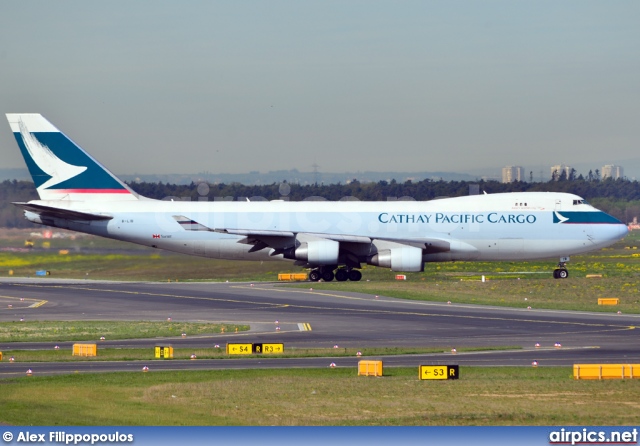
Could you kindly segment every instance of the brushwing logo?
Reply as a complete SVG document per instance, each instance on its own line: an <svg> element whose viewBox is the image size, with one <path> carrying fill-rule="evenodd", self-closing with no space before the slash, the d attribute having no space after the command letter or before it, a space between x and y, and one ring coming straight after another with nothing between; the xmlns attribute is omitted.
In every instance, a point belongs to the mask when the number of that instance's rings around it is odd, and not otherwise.
<svg viewBox="0 0 640 446"><path fill-rule="evenodd" d="M19 123L20 133L28 153L41 170L51 177L37 189L47 189L72 178L87 170L87 166L77 166L66 163L60 159L45 145L39 142L32 133L29 132L22 120Z"/></svg>
<svg viewBox="0 0 640 446"><path fill-rule="evenodd" d="M570 219L568 218L563 216L556 211L554 211L554 220L553 218L554 223L559 223L561 224L566 222Z"/></svg>

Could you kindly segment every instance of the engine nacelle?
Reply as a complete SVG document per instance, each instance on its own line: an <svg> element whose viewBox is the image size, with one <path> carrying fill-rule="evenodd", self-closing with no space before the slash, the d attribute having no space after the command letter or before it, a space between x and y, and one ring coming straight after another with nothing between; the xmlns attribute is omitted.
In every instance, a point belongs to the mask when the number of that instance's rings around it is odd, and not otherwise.
<svg viewBox="0 0 640 446"><path fill-rule="evenodd" d="M338 265L339 246L339 242L331 240L311 240L313 241L302 242L295 250L295 258L299 260L304 260L313 265Z"/></svg>
<svg viewBox="0 0 640 446"><path fill-rule="evenodd" d="M422 249L409 246L404 247L400 247L380 251L371 258L368 263L373 265L390 268L392 271L411 272L419 272L424 270L424 265L422 257Z"/></svg>

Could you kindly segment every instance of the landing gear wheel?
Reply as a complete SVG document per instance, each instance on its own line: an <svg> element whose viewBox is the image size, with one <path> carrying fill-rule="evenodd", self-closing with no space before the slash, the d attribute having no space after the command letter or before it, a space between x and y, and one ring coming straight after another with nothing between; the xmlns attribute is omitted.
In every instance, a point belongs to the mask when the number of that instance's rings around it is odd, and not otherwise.
<svg viewBox="0 0 640 446"><path fill-rule="evenodd" d="M360 271L356 270L352 270L348 272L349 276L349 280L354 281L360 281L362 277L362 275Z"/></svg>
<svg viewBox="0 0 640 446"><path fill-rule="evenodd" d="M567 269L555 269L553 272L553 277L556 279L564 279L568 278L569 274L569 273Z"/></svg>
<svg viewBox="0 0 640 446"><path fill-rule="evenodd" d="M339 268L335 273L335 277L336 281L340 282L347 281L349 278L349 273L346 269L342 268Z"/></svg>
<svg viewBox="0 0 640 446"><path fill-rule="evenodd" d="M333 280L334 278L334 274L331 270L327 270L322 273L322 278L325 282L329 282Z"/></svg>
<svg viewBox="0 0 640 446"><path fill-rule="evenodd" d="M319 270L315 269L310 271L308 277L310 281L315 282L319 281L321 279L321 275Z"/></svg>

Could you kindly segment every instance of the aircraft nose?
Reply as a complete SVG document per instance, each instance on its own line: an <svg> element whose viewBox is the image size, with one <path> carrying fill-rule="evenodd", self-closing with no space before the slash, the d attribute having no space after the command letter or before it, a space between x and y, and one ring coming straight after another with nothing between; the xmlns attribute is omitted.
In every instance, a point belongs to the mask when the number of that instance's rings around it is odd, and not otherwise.
<svg viewBox="0 0 640 446"><path fill-rule="evenodd" d="M627 226L628 225L623 224L622 225L618 225L618 234L616 237L617 239L621 239L625 237L628 234L629 230Z"/></svg>
<svg viewBox="0 0 640 446"><path fill-rule="evenodd" d="M617 241L623 238L627 235L629 230L626 224L619 220L607 214L603 214L608 217L608 224L601 225L602 227L600 232L604 239L613 242Z"/></svg>
<svg viewBox="0 0 640 446"><path fill-rule="evenodd" d="M628 228L625 224L619 223L621 224L605 224L597 225L592 229L594 229L592 241L596 244L601 247L609 246L626 236L628 232Z"/></svg>
<svg viewBox="0 0 640 446"><path fill-rule="evenodd" d="M628 231L628 227L624 224L617 224L613 225L605 225L607 226L603 234L605 238L611 241L617 241L623 238L627 235Z"/></svg>

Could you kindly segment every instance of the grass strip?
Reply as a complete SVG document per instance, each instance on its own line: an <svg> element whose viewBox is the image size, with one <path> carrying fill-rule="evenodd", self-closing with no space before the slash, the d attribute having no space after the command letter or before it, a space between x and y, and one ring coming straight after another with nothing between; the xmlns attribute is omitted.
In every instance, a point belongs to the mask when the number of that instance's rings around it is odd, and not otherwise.
<svg viewBox="0 0 640 446"><path fill-rule="evenodd" d="M191 359L191 355L196 355L196 359L237 359L256 358L292 358L315 357L355 357L359 351L362 356L369 359L376 356L411 355L450 352L448 348L404 348L400 347L386 348L364 348L360 349L350 348L320 348L310 349L287 347L284 354L233 356L227 355L224 343L217 348L173 348L173 359ZM71 362L94 361L115 361L156 360L154 347L144 348L102 348L98 343L98 355L94 357L73 356L71 349L27 350L5 350L3 360L7 361L9 357L13 357L15 362ZM467 347L457 348L458 352L492 351L505 350L520 350L522 347L510 346L500 346L498 347Z"/></svg>
<svg viewBox="0 0 640 446"><path fill-rule="evenodd" d="M419 381L417 368L385 368L383 378L358 377L355 368L332 369L258 370L84 374L44 377L22 377L2 381L0 423L18 425L353 425L638 425L640 416L637 410L640 393L638 380L574 381L570 367L500 368L460 367L460 380L444 381Z"/></svg>
<svg viewBox="0 0 640 446"><path fill-rule="evenodd" d="M157 322L153 321L28 321L19 322L0 322L0 342L30 342L99 341L102 336L109 340L150 338L161 337L175 337L183 334L190 335L212 334L233 331L245 331L249 329L248 325L225 324L199 323L164 321Z"/></svg>

